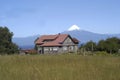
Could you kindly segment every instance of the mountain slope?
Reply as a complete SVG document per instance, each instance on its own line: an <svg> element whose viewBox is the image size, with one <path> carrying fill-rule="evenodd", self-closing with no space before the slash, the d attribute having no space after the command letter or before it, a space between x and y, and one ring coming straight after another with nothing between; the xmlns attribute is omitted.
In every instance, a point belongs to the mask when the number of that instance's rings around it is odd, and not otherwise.
<svg viewBox="0 0 120 80"><path fill-rule="evenodd" d="M30 49L34 48L34 43L35 39L36 39L40 36L38 35L34 35L36 36L25 37L21 37L15 38L14 37L12 41L17 44L20 48L25 49Z"/></svg>
<svg viewBox="0 0 120 80"><path fill-rule="evenodd" d="M120 34L103 34L93 33L88 31L80 30L74 30L70 31L66 31L61 33L64 34L69 34L73 37L77 38L81 43L85 43L91 40L95 42L97 42L102 39L106 39L112 37L116 37L120 38Z"/></svg>

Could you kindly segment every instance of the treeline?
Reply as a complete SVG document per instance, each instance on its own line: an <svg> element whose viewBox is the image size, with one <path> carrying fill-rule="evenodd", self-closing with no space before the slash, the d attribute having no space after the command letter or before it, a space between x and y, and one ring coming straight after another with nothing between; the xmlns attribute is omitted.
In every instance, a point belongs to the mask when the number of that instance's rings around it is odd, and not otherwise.
<svg viewBox="0 0 120 80"><path fill-rule="evenodd" d="M101 40L97 43L96 43L92 41L90 41L85 44L81 44L80 48L79 49L81 52L82 50L82 53L86 51L87 52L95 52L99 51L102 52L103 51L109 53L109 54L120 53L120 38L112 37L114 38L109 38L105 40ZM9 32L11 31L6 27L4 27L0 26L0 54L12 54L20 52L19 51L18 46L14 43L12 42L13 32Z"/></svg>
<svg viewBox="0 0 120 80"><path fill-rule="evenodd" d="M14 42L13 44L12 39L13 33L11 32L10 31L7 27L4 27L0 26L0 54L11 54L18 53L18 47Z"/></svg>
<svg viewBox="0 0 120 80"><path fill-rule="evenodd" d="M82 44L80 48L80 49L84 49L85 51L89 51L93 52L98 51L104 51L111 54L118 53L120 53L120 39L115 37L111 37L113 38L109 38L105 40L101 40L97 43L96 43L92 41L87 42L86 44Z"/></svg>

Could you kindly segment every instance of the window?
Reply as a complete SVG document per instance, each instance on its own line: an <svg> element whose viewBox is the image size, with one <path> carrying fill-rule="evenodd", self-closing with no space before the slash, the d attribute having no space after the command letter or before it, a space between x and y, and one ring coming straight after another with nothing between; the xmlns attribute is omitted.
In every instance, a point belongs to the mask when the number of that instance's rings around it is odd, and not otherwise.
<svg viewBox="0 0 120 80"><path fill-rule="evenodd" d="M59 49L57 47L53 47L53 51L57 51Z"/></svg>
<svg viewBox="0 0 120 80"><path fill-rule="evenodd" d="M46 47L45 49L44 47L44 51L48 51L50 50Z"/></svg>
<svg viewBox="0 0 120 80"><path fill-rule="evenodd" d="M42 42L49 42L53 41L53 39L46 39Z"/></svg>

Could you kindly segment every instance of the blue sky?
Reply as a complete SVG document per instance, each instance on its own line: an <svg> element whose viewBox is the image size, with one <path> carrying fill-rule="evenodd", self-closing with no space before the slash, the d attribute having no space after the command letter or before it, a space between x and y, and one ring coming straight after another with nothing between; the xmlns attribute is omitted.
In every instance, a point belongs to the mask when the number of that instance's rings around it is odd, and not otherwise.
<svg viewBox="0 0 120 80"><path fill-rule="evenodd" d="M21 37L30 36L38 34L55 34L66 30L71 26L75 24L79 26L81 29L97 33L102 33L102 34L106 33L115 34L120 33L120 0L0 0L0 26L6 26L14 33L14 37Z"/></svg>

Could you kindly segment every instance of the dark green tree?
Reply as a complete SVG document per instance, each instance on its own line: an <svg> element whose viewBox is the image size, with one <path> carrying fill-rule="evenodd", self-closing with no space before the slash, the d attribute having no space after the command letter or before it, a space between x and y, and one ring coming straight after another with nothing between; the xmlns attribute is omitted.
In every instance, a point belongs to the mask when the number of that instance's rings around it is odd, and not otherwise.
<svg viewBox="0 0 120 80"><path fill-rule="evenodd" d="M106 47L105 41L104 40L100 40L97 46L97 51L105 51Z"/></svg>
<svg viewBox="0 0 120 80"><path fill-rule="evenodd" d="M86 50L87 51L96 51L96 43L92 41L87 42L84 46L84 47Z"/></svg>
<svg viewBox="0 0 120 80"><path fill-rule="evenodd" d="M119 42L120 39L119 39L115 37L111 38L108 38L106 41L107 48L107 52L111 53L115 53L118 52L119 48L120 48L119 45L120 45Z"/></svg>
<svg viewBox="0 0 120 80"><path fill-rule="evenodd" d="M18 46L12 42L12 39L13 33L11 32L10 31L7 27L0 27L0 54L13 54L18 52Z"/></svg>
<svg viewBox="0 0 120 80"><path fill-rule="evenodd" d="M97 50L100 51L105 51L109 53L117 53L120 48L120 39L115 37L111 38L109 38L105 40L100 40L97 46Z"/></svg>

